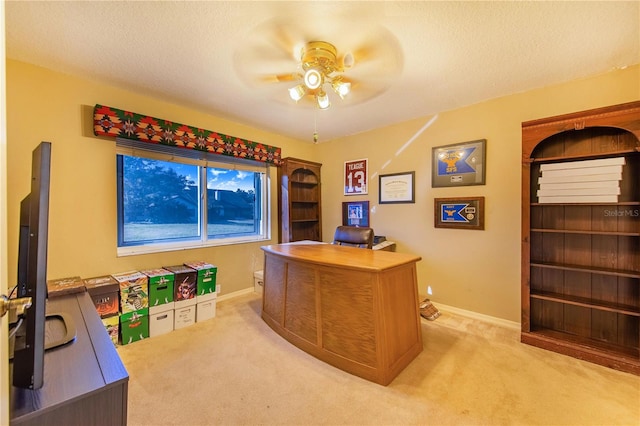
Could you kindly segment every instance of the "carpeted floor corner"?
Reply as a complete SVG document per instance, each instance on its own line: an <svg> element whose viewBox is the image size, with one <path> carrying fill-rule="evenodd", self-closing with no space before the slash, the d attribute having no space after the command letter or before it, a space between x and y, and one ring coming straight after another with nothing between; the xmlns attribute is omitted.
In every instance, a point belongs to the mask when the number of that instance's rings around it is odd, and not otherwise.
<svg viewBox="0 0 640 426"><path fill-rule="evenodd" d="M119 347L118 351L130 375L128 413L129 425L484 425L640 425L640 377L627 374L520 343L518 331L444 312L436 321L422 320L424 350L389 386L384 387L353 376L318 360L293 346L270 329L260 318L261 297L251 294L219 302L215 318L160 336Z"/></svg>

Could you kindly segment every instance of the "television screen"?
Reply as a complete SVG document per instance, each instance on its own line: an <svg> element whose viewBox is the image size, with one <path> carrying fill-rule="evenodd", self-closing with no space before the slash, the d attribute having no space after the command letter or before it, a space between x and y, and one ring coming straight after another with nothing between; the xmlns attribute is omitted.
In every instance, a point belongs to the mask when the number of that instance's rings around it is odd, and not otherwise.
<svg viewBox="0 0 640 426"><path fill-rule="evenodd" d="M51 142L42 142L32 153L31 186L30 193L22 200L20 208L20 227L18 257L18 270L17 297L31 297L31 306L26 309L22 323L16 333L13 358L13 385L20 388L40 389L43 383L45 340L46 304L47 291L46 282L49 199L51 157Z"/></svg>

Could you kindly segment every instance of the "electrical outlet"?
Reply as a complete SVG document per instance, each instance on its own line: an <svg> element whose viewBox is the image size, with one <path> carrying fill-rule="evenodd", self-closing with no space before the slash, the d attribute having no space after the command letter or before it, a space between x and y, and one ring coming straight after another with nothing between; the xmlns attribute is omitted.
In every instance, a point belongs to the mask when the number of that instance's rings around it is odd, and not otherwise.
<svg viewBox="0 0 640 426"><path fill-rule="evenodd" d="M431 286L427 286L427 293L428 295L432 295L433 294Z"/></svg>

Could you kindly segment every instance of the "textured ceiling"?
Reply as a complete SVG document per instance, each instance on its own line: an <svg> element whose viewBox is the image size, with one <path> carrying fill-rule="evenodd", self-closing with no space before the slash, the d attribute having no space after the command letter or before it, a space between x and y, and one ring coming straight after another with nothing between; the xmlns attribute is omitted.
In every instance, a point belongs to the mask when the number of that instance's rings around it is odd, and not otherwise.
<svg viewBox="0 0 640 426"><path fill-rule="evenodd" d="M7 57L70 74L90 78L291 137L311 142L316 124L321 142L499 97L603 73L640 63L640 2L595 1L431 2L327 2L321 1L287 2L214 1L194 2L117 2L113 1L65 2L6 1L5 5ZM309 101L292 102L287 95L291 82L267 82L263 77L268 74L296 72L298 66L291 53L295 44L317 38L334 43L340 52L365 52L345 74L357 80L352 93L344 101L330 93L332 108L319 111Z"/></svg>

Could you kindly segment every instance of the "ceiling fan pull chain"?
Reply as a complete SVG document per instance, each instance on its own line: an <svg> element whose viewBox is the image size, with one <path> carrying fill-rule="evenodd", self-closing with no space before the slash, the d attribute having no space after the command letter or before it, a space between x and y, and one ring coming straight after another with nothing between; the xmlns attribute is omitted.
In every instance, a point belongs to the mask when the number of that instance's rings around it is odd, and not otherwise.
<svg viewBox="0 0 640 426"><path fill-rule="evenodd" d="M316 143L318 142L317 123L317 109L315 109L314 112L314 130L313 139L314 143Z"/></svg>

